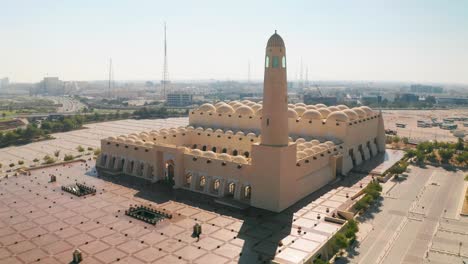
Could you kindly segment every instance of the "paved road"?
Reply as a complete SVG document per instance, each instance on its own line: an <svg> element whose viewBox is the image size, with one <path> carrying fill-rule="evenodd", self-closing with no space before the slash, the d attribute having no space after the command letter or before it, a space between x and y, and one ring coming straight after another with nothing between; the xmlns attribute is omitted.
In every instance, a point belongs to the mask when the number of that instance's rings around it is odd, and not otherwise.
<svg viewBox="0 0 468 264"><path fill-rule="evenodd" d="M384 198L378 212L371 218L369 213L363 216L363 226L372 225L367 235L362 240L355 253L350 258L338 263L383 263L387 264L402 263L422 263L427 261L426 254L431 258L433 250L432 243L434 237L439 231L440 219L452 218L456 225L466 222L468 228L468 219L459 219L458 212L464 184L462 172L450 172L439 168L429 167L425 169L414 168L407 179L399 183L389 182L384 190ZM446 250L452 254L437 255L438 259L430 263L452 263L453 258L462 261L460 257L456 256L458 243L452 241L453 246ZM468 231L464 237L460 239L468 239Z"/></svg>

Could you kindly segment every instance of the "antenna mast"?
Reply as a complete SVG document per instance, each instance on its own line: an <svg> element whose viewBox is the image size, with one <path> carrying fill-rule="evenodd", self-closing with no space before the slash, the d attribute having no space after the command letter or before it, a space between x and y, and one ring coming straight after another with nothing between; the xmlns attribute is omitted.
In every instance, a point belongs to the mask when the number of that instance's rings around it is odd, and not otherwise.
<svg viewBox="0 0 468 264"><path fill-rule="evenodd" d="M109 61L109 71L108 88L108 98L109 98L113 97L111 95L112 77L112 58L110 58Z"/></svg>
<svg viewBox="0 0 468 264"><path fill-rule="evenodd" d="M166 97L166 85L168 81L168 72L167 53L167 48L166 29L166 22L164 22L164 56L163 75L163 79L162 83L163 87L163 98L165 101Z"/></svg>

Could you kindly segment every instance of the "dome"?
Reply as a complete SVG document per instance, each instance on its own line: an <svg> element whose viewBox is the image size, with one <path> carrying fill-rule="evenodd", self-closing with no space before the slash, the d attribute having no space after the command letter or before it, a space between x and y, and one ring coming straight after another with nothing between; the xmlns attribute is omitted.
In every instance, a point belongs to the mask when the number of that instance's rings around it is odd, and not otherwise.
<svg viewBox="0 0 468 264"><path fill-rule="evenodd" d="M316 153L316 150L312 148L308 148L303 151L306 153L308 154L306 155L312 155Z"/></svg>
<svg viewBox="0 0 468 264"><path fill-rule="evenodd" d="M344 113L348 116L350 120L354 120L358 119L359 116L358 115L354 110L350 109L347 109L343 110L343 112Z"/></svg>
<svg viewBox="0 0 468 264"><path fill-rule="evenodd" d="M306 108L302 106L297 106L297 104L294 110L297 112L298 115L302 116L305 111L307 110Z"/></svg>
<svg viewBox="0 0 468 264"><path fill-rule="evenodd" d="M294 109L290 108L288 108L288 118L292 118L296 119L298 118L298 114L297 113Z"/></svg>
<svg viewBox="0 0 468 264"><path fill-rule="evenodd" d="M217 154L212 151L206 151L204 152L203 153L203 157L210 158L217 158Z"/></svg>
<svg viewBox="0 0 468 264"><path fill-rule="evenodd" d="M262 108L259 108L255 113L256 116L262 116Z"/></svg>
<svg viewBox="0 0 468 264"><path fill-rule="evenodd" d="M197 127L195 130L199 132L203 132L205 130L201 127Z"/></svg>
<svg viewBox="0 0 468 264"><path fill-rule="evenodd" d="M238 163L244 164L248 163L246 158L242 156L234 156L232 159L233 162Z"/></svg>
<svg viewBox="0 0 468 264"><path fill-rule="evenodd" d="M191 149L191 154L197 156L201 156L203 153L201 150L197 149L193 149L192 151Z"/></svg>
<svg viewBox="0 0 468 264"><path fill-rule="evenodd" d="M222 101L218 102L217 102L214 106L217 108L221 106L222 105L226 105L226 103Z"/></svg>
<svg viewBox="0 0 468 264"><path fill-rule="evenodd" d="M232 101L228 102L228 105L232 105L231 106L235 104L239 103L239 101Z"/></svg>
<svg viewBox="0 0 468 264"><path fill-rule="evenodd" d="M222 105L217 108L217 112L223 114L230 114L234 113L234 110L232 106L225 104Z"/></svg>
<svg viewBox="0 0 468 264"><path fill-rule="evenodd" d="M328 107L324 104L317 104L314 106L318 109L321 108L325 108Z"/></svg>
<svg viewBox="0 0 468 264"><path fill-rule="evenodd" d="M302 119L308 119L313 120L318 119L322 119L322 116L320 112L319 111L312 109L308 109L310 110L306 110L302 115Z"/></svg>
<svg viewBox="0 0 468 264"><path fill-rule="evenodd" d="M233 135L234 134L232 130L228 130L224 133L227 135Z"/></svg>
<svg viewBox="0 0 468 264"><path fill-rule="evenodd" d="M192 126L188 126L185 128L189 131L193 131L194 129L194 127Z"/></svg>
<svg viewBox="0 0 468 264"><path fill-rule="evenodd" d="M293 104L288 104L288 108L295 108L295 105Z"/></svg>
<svg viewBox="0 0 468 264"><path fill-rule="evenodd" d="M330 141L327 141L323 143L326 144L329 148L330 146L330 148L335 146L334 142Z"/></svg>
<svg viewBox="0 0 468 264"><path fill-rule="evenodd" d="M355 108L351 109L355 111L354 112L358 115L359 118L365 118L367 114L366 113L363 109L359 108Z"/></svg>
<svg viewBox="0 0 468 264"><path fill-rule="evenodd" d="M145 146L150 147L154 146L154 143L152 142L148 142L144 144Z"/></svg>
<svg viewBox="0 0 468 264"><path fill-rule="evenodd" d="M165 136L163 135L168 135L168 132L166 131L160 131L159 135Z"/></svg>
<svg viewBox="0 0 468 264"><path fill-rule="evenodd" d="M145 143L141 140L137 140L136 139L135 144L142 145Z"/></svg>
<svg viewBox="0 0 468 264"><path fill-rule="evenodd" d="M224 153L220 153L222 154L218 154L217 157L219 159L226 161L230 161L232 160L232 156L228 154Z"/></svg>
<svg viewBox="0 0 468 264"><path fill-rule="evenodd" d="M297 150L300 151L304 150L305 149L307 148L302 144L298 144L297 146Z"/></svg>
<svg viewBox="0 0 468 264"><path fill-rule="evenodd" d="M136 142L132 139L126 139L125 142L128 143L132 144Z"/></svg>
<svg viewBox="0 0 468 264"><path fill-rule="evenodd" d="M125 142L126 138L126 137L119 136L117 139L118 141Z"/></svg>
<svg viewBox="0 0 468 264"><path fill-rule="evenodd" d="M262 108L262 105L258 104L253 104L255 105L251 106L252 110L256 111L255 112L259 109Z"/></svg>
<svg viewBox="0 0 468 264"><path fill-rule="evenodd" d="M322 147L321 147L317 145L315 146L314 146L311 148L309 148L313 150L317 153L318 152L320 152L322 151Z"/></svg>
<svg viewBox="0 0 468 264"><path fill-rule="evenodd" d="M339 105L335 107L339 108L341 110L349 109L349 107L345 105Z"/></svg>
<svg viewBox="0 0 468 264"><path fill-rule="evenodd" d="M215 112L216 110L215 106L214 106L211 104L206 103L206 104L201 105L198 109L199 111L208 112Z"/></svg>
<svg viewBox="0 0 468 264"><path fill-rule="evenodd" d="M321 109L316 110L320 112L323 118L327 118L328 116L331 112L329 109L325 108L319 108Z"/></svg>
<svg viewBox="0 0 468 264"><path fill-rule="evenodd" d="M238 131L238 133L237 131L235 135L241 137L245 136L245 133L241 131Z"/></svg>
<svg viewBox="0 0 468 264"><path fill-rule="evenodd" d="M240 103L236 103L232 105L232 108L235 110L245 105L242 104Z"/></svg>
<svg viewBox="0 0 468 264"><path fill-rule="evenodd" d="M205 128L205 132L213 133L213 129L211 128L207 128L206 130Z"/></svg>
<svg viewBox="0 0 468 264"><path fill-rule="evenodd" d="M181 127L176 130L179 132L185 132L188 130L186 128L182 127Z"/></svg>
<svg viewBox="0 0 468 264"><path fill-rule="evenodd" d="M298 107L306 107L306 104L302 103L296 103L295 106Z"/></svg>
<svg viewBox="0 0 468 264"><path fill-rule="evenodd" d="M337 107L335 106L331 106L327 108L332 112L339 111L341 110Z"/></svg>
<svg viewBox="0 0 468 264"><path fill-rule="evenodd" d="M372 116L374 113L372 109L370 107L366 106L362 106L359 108L366 112L367 116Z"/></svg>
<svg viewBox="0 0 468 264"><path fill-rule="evenodd" d="M216 133L224 134L224 131L221 129L216 129L215 132Z"/></svg>
<svg viewBox="0 0 468 264"><path fill-rule="evenodd" d="M170 130L169 128L169 133L177 133L178 132L177 129L173 128L171 128Z"/></svg>
<svg viewBox="0 0 468 264"><path fill-rule="evenodd" d="M297 158L300 159L301 159L307 156L307 153L302 151L298 151L296 155Z"/></svg>
<svg viewBox="0 0 468 264"><path fill-rule="evenodd" d="M320 141L315 139L313 140L311 140L310 143L314 146L321 144L320 143Z"/></svg>
<svg viewBox="0 0 468 264"><path fill-rule="evenodd" d="M296 141L296 143L300 144L305 142L305 139L303 138L298 138Z"/></svg>
<svg viewBox="0 0 468 264"><path fill-rule="evenodd" d="M241 101L242 105L243 104L253 103L249 100L245 100Z"/></svg>
<svg viewBox="0 0 468 264"><path fill-rule="evenodd" d="M251 132L247 134L247 137L256 137L256 134Z"/></svg>
<svg viewBox="0 0 468 264"><path fill-rule="evenodd" d="M267 47L283 47L284 49L285 45L284 42L280 35L277 34L276 29L275 32L269 39L267 43Z"/></svg>
<svg viewBox="0 0 468 264"><path fill-rule="evenodd" d="M314 146L311 142L306 142L302 144L307 148L310 148Z"/></svg>
<svg viewBox="0 0 468 264"><path fill-rule="evenodd" d="M235 113L241 115L251 115L255 112L248 106L244 106L246 105L242 106L236 109Z"/></svg>
<svg viewBox="0 0 468 264"><path fill-rule="evenodd" d="M257 104L254 102L250 102L245 104L250 107L251 107Z"/></svg>
<svg viewBox="0 0 468 264"><path fill-rule="evenodd" d="M318 147L319 147L323 150L327 150L329 147L327 144L323 143L319 144Z"/></svg>
<svg viewBox="0 0 468 264"><path fill-rule="evenodd" d="M340 111L335 111L337 112L333 112L327 117L327 121L331 120L332 121L347 122L349 121L349 117L344 112Z"/></svg>
<svg viewBox="0 0 468 264"><path fill-rule="evenodd" d="M106 139L110 140L116 140L117 138L113 136L111 136Z"/></svg>
<svg viewBox="0 0 468 264"><path fill-rule="evenodd" d="M317 109L317 107L313 105L308 105L304 108L309 109Z"/></svg>
<svg viewBox="0 0 468 264"><path fill-rule="evenodd" d="M293 137L288 137L288 142L294 142L292 138Z"/></svg>

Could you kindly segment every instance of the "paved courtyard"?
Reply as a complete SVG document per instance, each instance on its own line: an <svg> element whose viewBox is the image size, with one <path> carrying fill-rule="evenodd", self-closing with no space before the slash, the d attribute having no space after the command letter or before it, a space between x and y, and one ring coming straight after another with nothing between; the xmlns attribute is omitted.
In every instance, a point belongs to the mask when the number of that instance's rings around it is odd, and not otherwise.
<svg viewBox="0 0 468 264"><path fill-rule="evenodd" d="M351 177L343 183L327 186L290 208L279 214L253 209L246 212L232 211L215 203L212 198L184 191L174 191L162 184L153 184L124 177L104 178L97 177L94 168L94 161L77 162L66 165L59 165L31 171L31 175L10 176L0 180L0 263L70 263L74 248L82 251L85 263L214 263L267 263L273 259L281 263L302 263L305 258L314 254L342 225L326 221L324 216L331 216L338 208L349 205L350 198L371 180L370 176ZM152 225L125 215L131 205L144 205L173 214L173 219ZM97 189L96 194L80 197L62 191L61 186L77 182ZM191 236L194 223L202 224L202 234L199 241ZM49 183L52 174L57 176L57 182Z"/></svg>
<svg viewBox="0 0 468 264"><path fill-rule="evenodd" d="M63 161L63 157L68 154L76 156L93 152L86 149L90 148L95 149L100 147L100 140L110 136L127 135L131 133L154 130L165 128L184 126L188 125L188 118L167 118L169 119L143 120L136 120L132 119L106 122L97 123L84 125L84 129L61 133L51 134L55 139L37 142L21 146L14 146L0 149L0 162L3 166L0 170L4 172L9 169L8 164L13 163L18 166L19 159L25 162L24 166L34 165L38 165L43 162L43 156L48 155L55 158L54 151L60 151L59 160ZM86 151L82 153L78 152L77 147L81 145ZM33 162L36 157L40 162Z"/></svg>

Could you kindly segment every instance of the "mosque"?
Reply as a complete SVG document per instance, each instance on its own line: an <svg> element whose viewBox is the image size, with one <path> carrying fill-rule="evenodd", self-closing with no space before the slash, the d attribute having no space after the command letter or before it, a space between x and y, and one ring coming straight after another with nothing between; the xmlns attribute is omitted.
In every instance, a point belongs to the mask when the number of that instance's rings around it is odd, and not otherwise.
<svg viewBox="0 0 468 264"><path fill-rule="evenodd" d="M110 137L101 140L101 154L98 159L97 166L99 170L119 175L125 174L155 182L164 180L173 184L173 188L181 188L216 197L220 200L280 212L296 202L334 180L339 175L346 175L355 166L385 150L384 122L381 114L365 106L350 109L344 105L337 106L294 104L288 104L287 83L286 51L283 39L275 32L267 41L264 69L264 79L263 102L242 101L220 102L214 104L205 104L189 112L189 126L134 133L127 136Z"/></svg>

